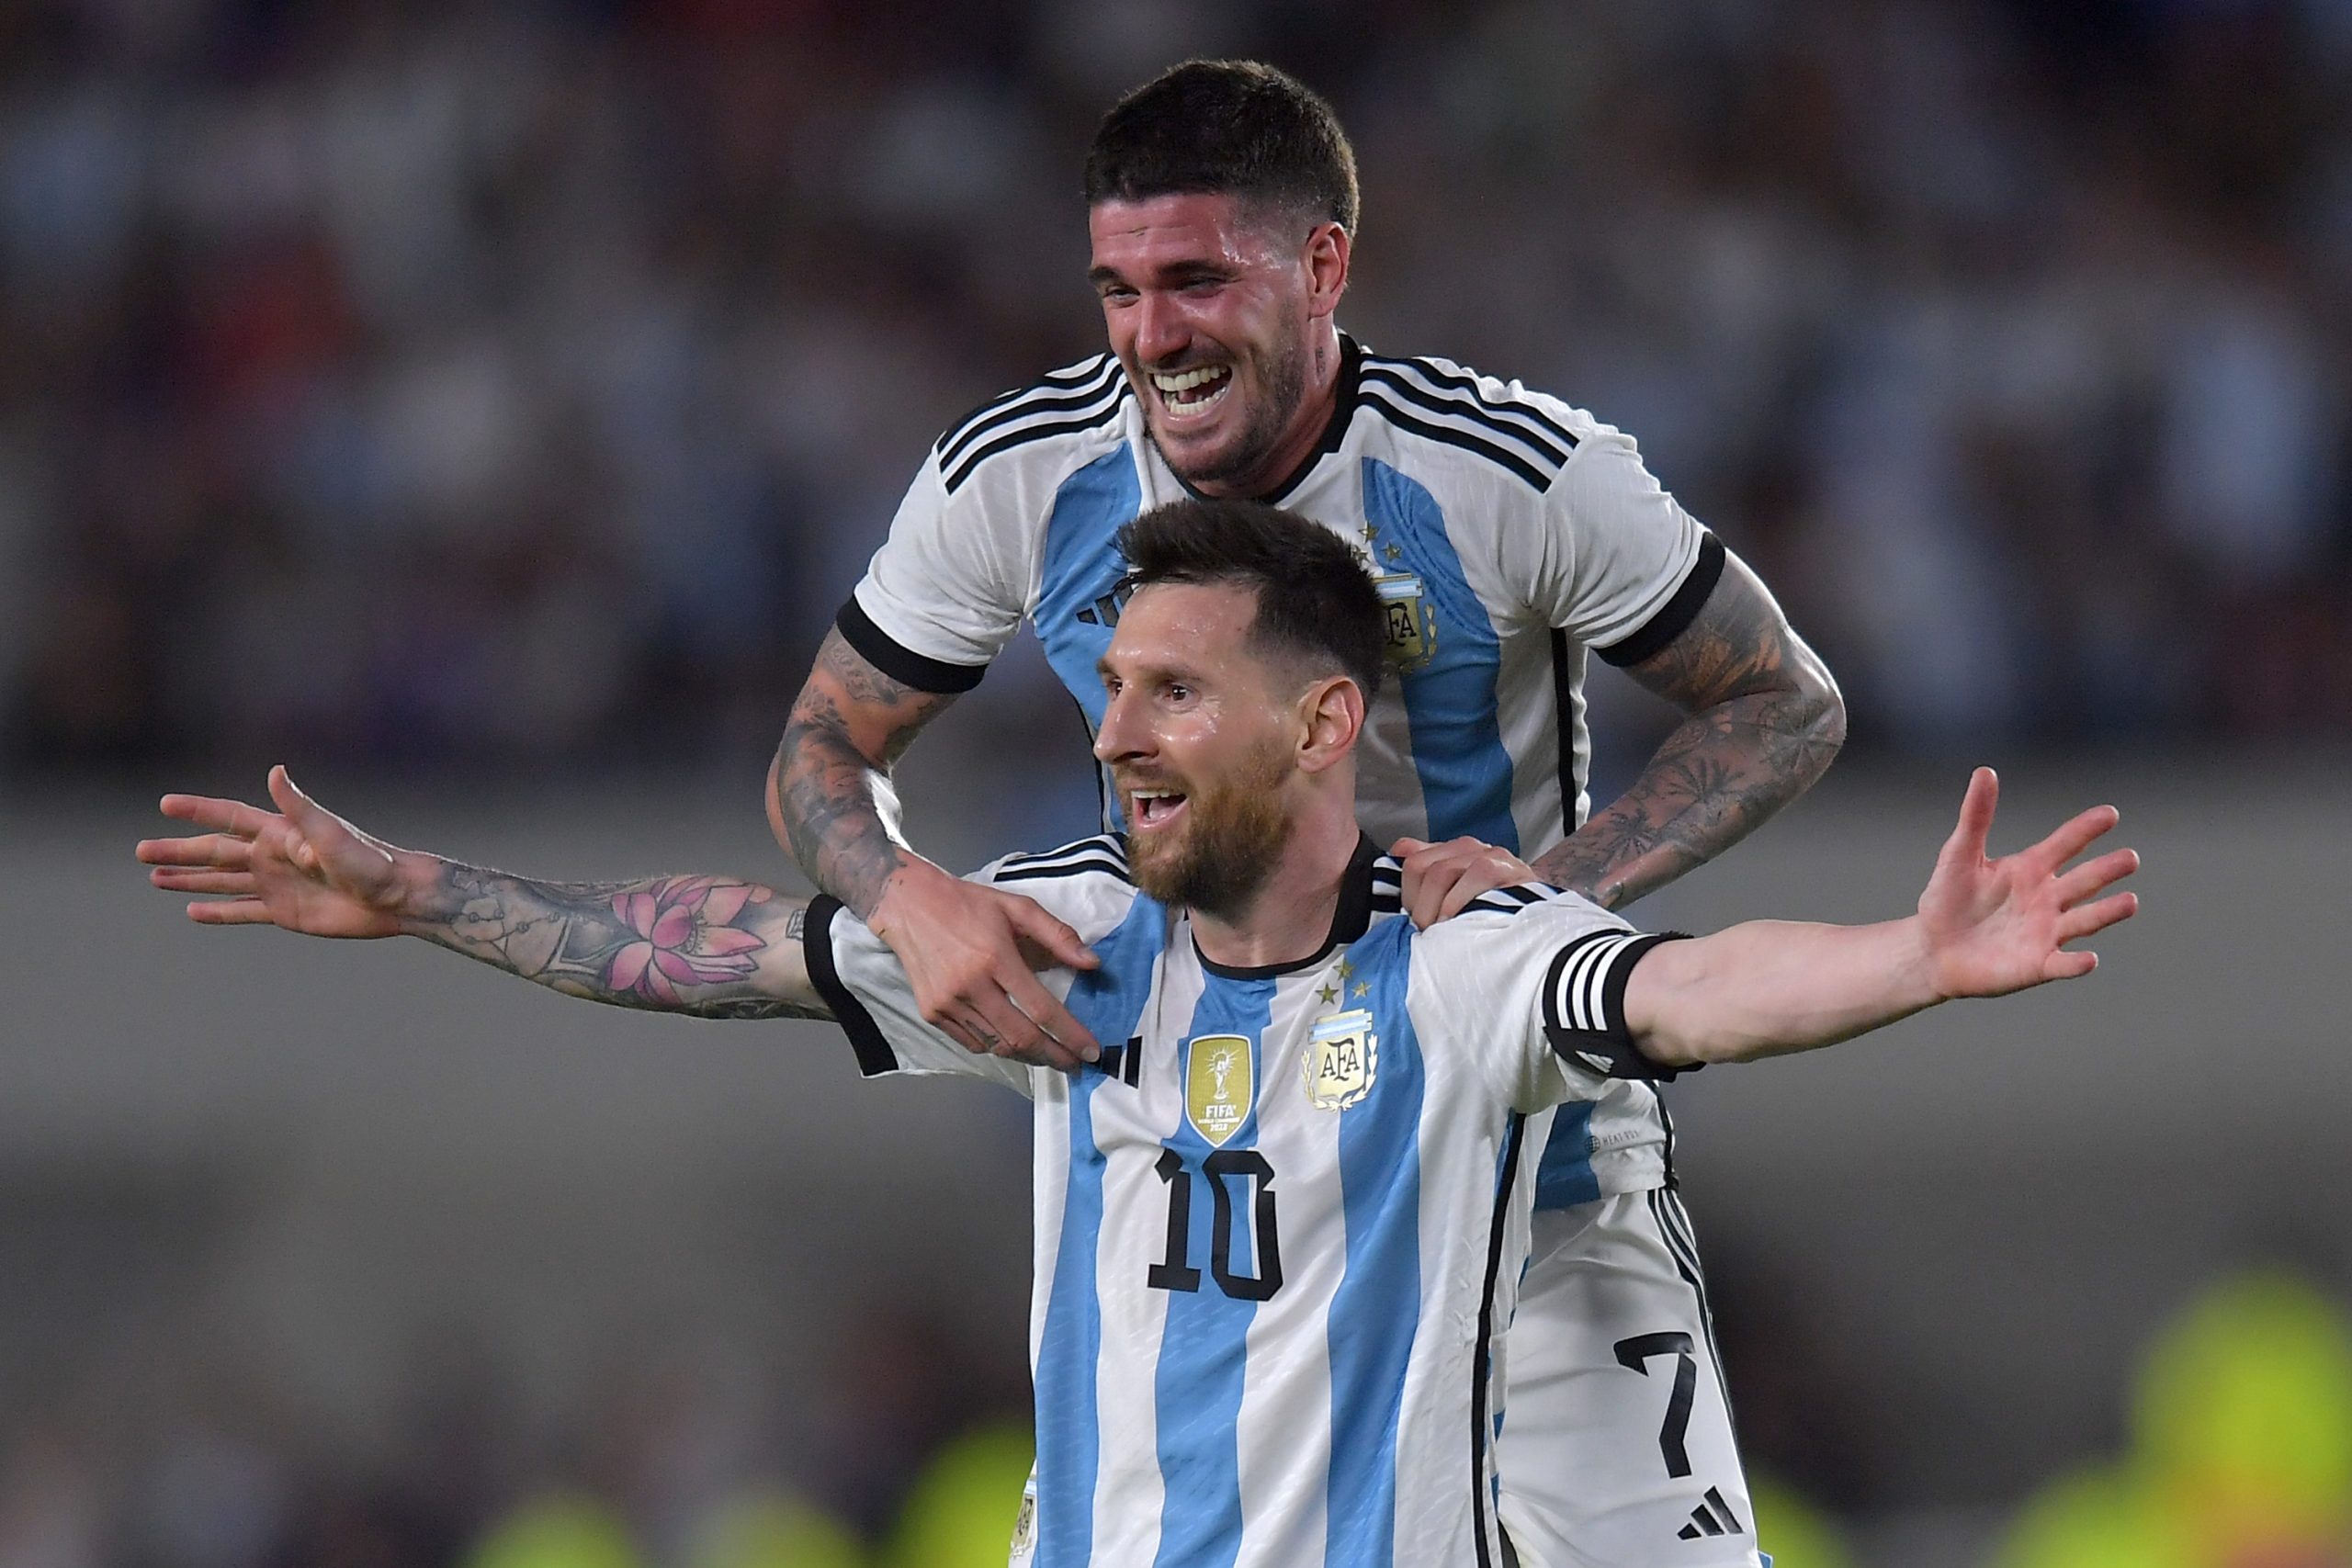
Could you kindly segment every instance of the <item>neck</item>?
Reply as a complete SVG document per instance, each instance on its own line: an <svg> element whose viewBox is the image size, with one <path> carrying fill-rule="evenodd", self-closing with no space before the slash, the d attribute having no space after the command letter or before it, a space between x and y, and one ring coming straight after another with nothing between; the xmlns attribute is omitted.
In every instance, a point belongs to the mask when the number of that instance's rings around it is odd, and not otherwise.
<svg viewBox="0 0 2352 1568"><path fill-rule="evenodd" d="M1323 438L1337 408L1344 357L1336 321L1327 317L1315 328L1300 406L1281 440L1256 469L1236 480L1196 486L1201 494L1220 498L1254 499L1272 492L1304 464Z"/></svg>
<svg viewBox="0 0 2352 1568"><path fill-rule="evenodd" d="M1362 834L1351 811L1314 811L1296 824L1272 874L1243 909L1220 916L1195 908L1188 911L1198 949L1213 963L1233 968L1255 968L1295 963L1312 957L1323 948L1337 914L1347 872Z"/></svg>

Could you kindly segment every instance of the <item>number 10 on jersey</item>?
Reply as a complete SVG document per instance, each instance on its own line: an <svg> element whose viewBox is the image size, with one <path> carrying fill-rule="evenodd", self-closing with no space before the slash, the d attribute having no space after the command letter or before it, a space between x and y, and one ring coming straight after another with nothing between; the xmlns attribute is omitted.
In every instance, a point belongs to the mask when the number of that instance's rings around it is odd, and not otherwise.
<svg viewBox="0 0 2352 1568"><path fill-rule="evenodd" d="M1220 1149L1204 1156L1196 1178L1176 1149L1164 1149L1154 1169L1170 1192L1165 1259L1148 1268L1147 1282L1151 1289L1190 1292L1200 1291L1203 1274L1190 1258L1191 1224L1195 1179L1206 1181L1213 1207L1209 1268L1218 1288L1232 1299L1262 1302L1273 1296L1282 1284L1273 1170L1262 1153L1255 1149ZM1250 1273L1236 1272L1232 1246L1237 1215L1237 1188L1248 1216Z"/></svg>

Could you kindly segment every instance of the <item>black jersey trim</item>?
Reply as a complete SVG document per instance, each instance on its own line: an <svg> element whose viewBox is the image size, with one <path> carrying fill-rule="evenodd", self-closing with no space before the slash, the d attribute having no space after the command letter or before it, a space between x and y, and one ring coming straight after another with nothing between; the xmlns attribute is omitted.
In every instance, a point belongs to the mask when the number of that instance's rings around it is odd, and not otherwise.
<svg viewBox="0 0 2352 1568"><path fill-rule="evenodd" d="M1478 1568L1491 1568L1492 1560L1487 1543L1487 1461L1491 1439L1487 1412L1487 1395L1492 1369L1492 1345L1497 1290L1512 1196L1518 1173L1525 1119L1514 1111L1509 1114L1502 1155L1502 1168L1490 1225L1489 1248L1477 1326L1471 1401L1471 1476Z"/></svg>
<svg viewBox="0 0 2352 1568"><path fill-rule="evenodd" d="M1360 394L1363 405L1378 409L1391 423L1405 431L1481 456L1516 476L1539 492L1548 491L1552 479L1519 455L1491 441L1455 427L1432 423L1413 415L1374 389L1366 386Z"/></svg>
<svg viewBox="0 0 2352 1568"><path fill-rule="evenodd" d="M1107 855L1125 866L1125 853L1124 845L1116 835L1108 832L1083 839L1050 851L1022 852L1007 855L1001 863L1007 866L1029 866L1061 862L1087 855Z"/></svg>
<svg viewBox="0 0 2352 1568"><path fill-rule="evenodd" d="M1360 830L1358 844L1342 878L1340 892L1331 926L1321 947L1308 957L1287 963L1256 966L1226 965L1214 961L1199 949L1196 933L1193 939L1195 955L1205 970L1223 978L1249 980L1273 978L1310 968L1323 962L1333 951L1361 939L1369 929L1374 907L1373 872L1380 852L1371 838Z"/></svg>
<svg viewBox="0 0 2352 1568"><path fill-rule="evenodd" d="M1367 355L1368 362L1383 367L1412 370L1436 385L1464 391L1490 412L1523 417L1560 441L1571 451L1580 444L1580 438L1528 398L1508 392L1490 393L1474 373L1459 373L1441 368L1436 361L1428 358Z"/></svg>
<svg viewBox="0 0 2352 1568"><path fill-rule="evenodd" d="M1687 939L1687 933L1667 932L1645 934L1615 930L1588 933L1562 946L1547 969L1538 1004L1542 1026L1551 1047L1565 1058L1609 1077L1652 1082L1668 1081L1697 1066L1676 1068L1657 1064L1643 1054L1624 1024L1623 1002L1629 976L1644 955L1665 942Z"/></svg>
<svg viewBox="0 0 2352 1568"><path fill-rule="evenodd" d="M967 666L933 659L904 647L876 625L853 594L836 615L835 627L852 649L895 682L934 695L956 694L975 689L986 673L988 665Z"/></svg>
<svg viewBox="0 0 2352 1568"><path fill-rule="evenodd" d="M1131 874L1124 863L1105 856L1098 855L1079 861L1001 870L991 880L999 884L1030 880L1067 878L1091 873L1099 873L1110 875L1122 883L1132 886Z"/></svg>
<svg viewBox="0 0 2352 1568"><path fill-rule="evenodd" d="M1582 825L1575 813L1585 785L1577 759L1575 740L1575 682L1570 666L1572 655L1570 641L1565 629L1555 627L1550 633L1552 674L1555 683L1555 724L1558 777L1562 793L1561 818L1570 833Z"/></svg>
<svg viewBox="0 0 2352 1568"><path fill-rule="evenodd" d="M1044 376L1035 382L998 394L962 414L934 443L933 451L944 463L952 460L952 449L967 441L984 426L1015 415L1008 412L1008 406L1074 389L1086 388L1100 380L1105 368L1116 363L1107 352Z"/></svg>
<svg viewBox="0 0 2352 1568"><path fill-rule="evenodd" d="M1554 480L1569 457L1569 451L1561 449L1539 433L1510 423L1478 400L1452 396L1416 384L1399 372L1384 367L1366 369L1363 379L1388 389L1415 406L1433 415L1464 420L1515 444L1532 461L1547 468Z"/></svg>
<svg viewBox="0 0 2352 1568"><path fill-rule="evenodd" d="M1104 355L1091 372L1066 382L1046 381L978 411L956 429L942 438L936 448L942 468L954 466L965 451L985 435L1014 421L1035 414L1066 411L1085 406L1099 398L1110 387L1109 378L1120 374L1115 361Z"/></svg>
<svg viewBox="0 0 2352 1568"><path fill-rule="evenodd" d="M1678 1194L1670 1188L1651 1190L1645 1195L1678 1271L1693 1292L1699 1310L1702 1330L1717 1378L1717 1390L1736 1445L1736 1423L1732 1411L1729 1387L1716 1338L1712 1308L1695 1246L1695 1235Z"/></svg>
<svg viewBox="0 0 2352 1568"><path fill-rule="evenodd" d="M831 926L844 907L831 896L820 894L812 900L805 918L802 941L805 963L812 986L828 1005L851 1044L862 1076L874 1077L899 1070L899 1060L869 1010L840 977L833 953Z"/></svg>
<svg viewBox="0 0 2352 1568"><path fill-rule="evenodd" d="M1091 400L1085 412L1075 418L1021 427L969 450L952 471L945 472L942 479L947 492L954 494L978 467L989 459L1012 449L1046 438L1100 428L1114 417L1122 402L1130 393L1124 378Z"/></svg>
<svg viewBox="0 0 2352 1568"><path fill-rule="evenodd" d="M1698 557L1679 589L1643 627L1610 647L1594 649L1607 663L1624 668L1643 661L1663 650L1697 618L1725 569L1726 549L1712 531L1702 533Z"/></svg>

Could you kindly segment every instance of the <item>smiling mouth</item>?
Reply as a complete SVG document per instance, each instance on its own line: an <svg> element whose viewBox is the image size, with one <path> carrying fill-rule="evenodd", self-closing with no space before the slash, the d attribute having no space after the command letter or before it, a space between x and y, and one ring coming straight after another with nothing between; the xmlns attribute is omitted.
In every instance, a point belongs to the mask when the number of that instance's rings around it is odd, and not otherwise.
<svg viewBox="0 0 2352 1568"><path fill-rule="evenodd" d="M1201 417L1221 402L1232 387L1232 371L1229 366L1200 367L1179 372L1148 371L1148 378L1165 412L1173 420L1182 421Z"/></svg>
<svg viewBox="0 0 2352 1568"><path fill-rule="evenodd" d="M1129 821L1137 829L1155 830L1168 825L1181 814L1186 803L1186 796L1181 793L1160 790L1140 790L1129 792Z"/></svg>

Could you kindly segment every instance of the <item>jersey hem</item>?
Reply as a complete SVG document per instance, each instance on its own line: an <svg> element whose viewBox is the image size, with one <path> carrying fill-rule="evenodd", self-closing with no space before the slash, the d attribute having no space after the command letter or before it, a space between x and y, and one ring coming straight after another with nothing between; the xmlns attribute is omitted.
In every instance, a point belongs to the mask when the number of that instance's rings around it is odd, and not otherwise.
<svg viewBox="0 0 2352 1568"><path fill-rule="evenodd" d="M900 1064L870 1011L841 978L833 952L831 931L834 918L845 908L839 900L820 893L808 907L803 931L804 958L811 984L829 1007L853 1047L862 1076L876 1077L897 1070Z"/></svg>

